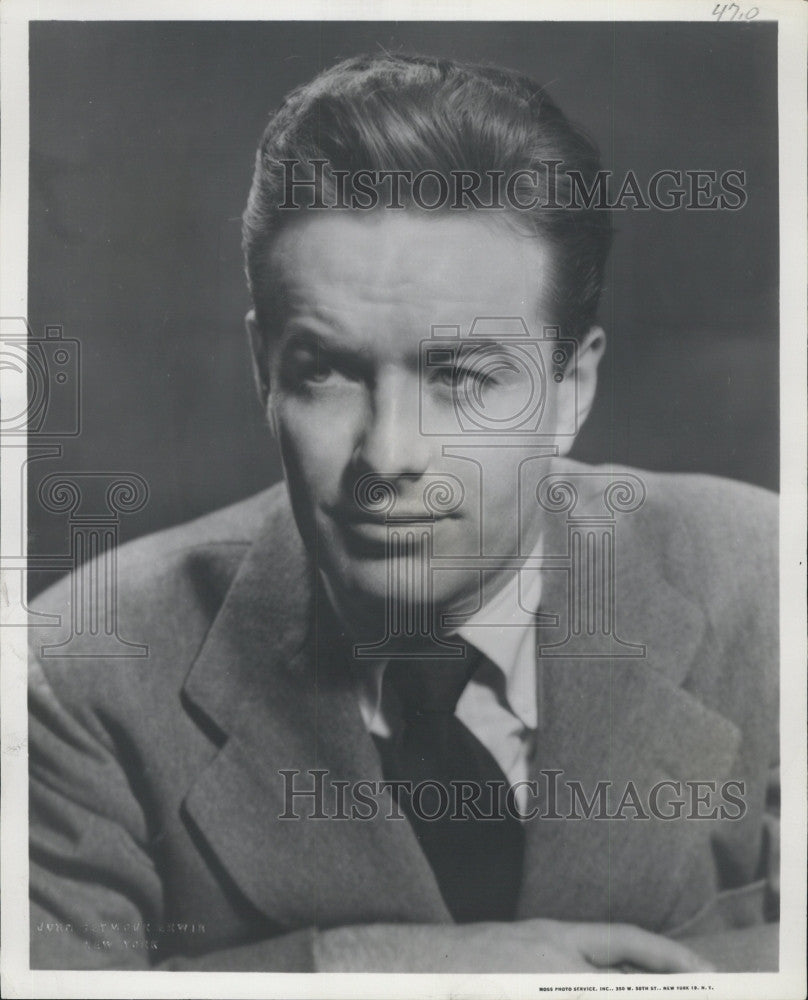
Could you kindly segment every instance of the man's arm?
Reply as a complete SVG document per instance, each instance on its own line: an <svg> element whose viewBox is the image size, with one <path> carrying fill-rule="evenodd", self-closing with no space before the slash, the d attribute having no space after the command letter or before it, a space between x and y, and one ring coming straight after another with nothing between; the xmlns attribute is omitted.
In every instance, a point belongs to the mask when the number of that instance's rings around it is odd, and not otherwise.
<svg viewBox="0 0 808 1000"><path fill-rule="evenodd" d="M99 969L164 969L305 971L313 969L312 930L301 930L256 943L217 951L197 957L171 956L161 961L157 931L163 916L163 885L147 848L147 823L140 804L114 751L98 733L93 733L60 704L36 659L30 660L29 719L30 777L30 956L32 968Z"/></svg>
<svg viewBox="0 0 808 1000"><path fill-rule="evenodd" d="M581 923L539 919L530 919L511 923L485 923L461 925L374 925L339 928L319 934L313 941L316 971L351 972L390 972L488 974L495 973L551 973L588 972L617 967L656 973L688 973L713 971L713 964L683 944L627 924Z"/></svg>
<svg viewBox="0 0 808 1000"><path fill-rule="evenodd" d="M409 972L576 971L627 961L657 971L693 971L696 958L686 947L634 928L568 924L537 919L509 924L443 925L373 925L318 931L314 926L241 946L216 949L203 955L161 957L153 932L164 916L163 886L148 849L149 831L143 809L111 744L61 705L38 663L32 659L30 696L31 960L32 968L242 971L392 971Z"/></svg>
<svg viewBox="0 0 808 1000"><path fill-rule="evenodd" d="M780 832L779 807L780 799L779 766L771 766L766 790L765 811L762 820L759 864L753 882L724 891L702 912L672 933L675 938L713 962L719 971L748 972L778 971L779 963Z"/></svg>

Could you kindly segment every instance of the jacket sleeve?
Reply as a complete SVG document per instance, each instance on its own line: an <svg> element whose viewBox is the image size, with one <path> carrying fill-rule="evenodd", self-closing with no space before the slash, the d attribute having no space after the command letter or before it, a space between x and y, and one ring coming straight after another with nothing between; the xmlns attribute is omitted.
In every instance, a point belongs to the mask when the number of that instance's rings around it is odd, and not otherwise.
<svg viewBox="0 0 808 1000"><path fill-rule="evenodd" d="M245 945L211 952L197 957L170 956L162 959L152 931L163 918L163 892L160 878L147 849L146 819L139 802L100 725L95 732L90 721L67 711L58 701L40 665L32 658L30 664L29 710L30 842L30 962L33 969L175 969L221 971L311 971L315 929L306 929Z"/></svg>
<svg viewBox="0 0 808 1000"><path fill-rule="evenodd" d="M718 971L743 972L777 971L779 963L779 897L780 893L779 810L779 767L770 769L762 831L760 861L753 881L721 893L687 923L670 932L670 936L682 942L713 963Z"/></svg>

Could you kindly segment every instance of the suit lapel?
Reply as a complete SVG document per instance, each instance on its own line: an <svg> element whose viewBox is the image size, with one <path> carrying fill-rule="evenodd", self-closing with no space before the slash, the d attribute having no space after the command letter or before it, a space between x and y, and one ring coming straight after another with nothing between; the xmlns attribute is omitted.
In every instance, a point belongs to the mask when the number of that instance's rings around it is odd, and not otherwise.
<svg viewBox="0 0 808 1000"><path fill-rule="evenodd" d="M185 695L215 723L227 740L184 799L186 813L251 902L282 926L297 927L315 923L321 927L364 921L447 921L449 917L433 875L406 820L385 819L386 803L380 802L377 814L366 819L305 818L314 810L331 818L339 811L332 783L381 780L381 768L373 742L364 727L348 672L333 654L333 646L319 636L319 595L291 514L283 507L247 555L185 684ZM289 797L291 789L315 789L313 770L323 772L322 795ZM346 797L343 811L349 815L354 804L362 817L372 808ZM284 814L304 817L279 819Z"/></svg>
<svg viewBox="0 0 808 1000"><path fill-rule="evenodd" d="M643 803L659 781L724 781L737 751L739 736L736 726L686 691L686 681L706 629L702 611L663 578L659 565L659 545L649 544L649 536L630 518L643 518L639 511L618 516L616 555L616 633L623 639L645 647L643 655L587 656L603 650L603 637L585 636L571 658L554 657L552 647L568 633L568 574L560 569L546 572L541 611L558 615L558 626L539 628L537 691L540 721L532 778L539 781L541 814L550 811L546 793L555 784L557 815L566 817L572 812L568 782L579 782L589 800L600 781L611 782L609 813L614 814L627 785L633 782ZM630 806L623 811L624 819L537 819L528 823L520 916L629 921L647 927L662 927L686 890L696 897L710 891L709 878L701 888L684 884L687 868L697 847L704 847L711 823L692 820L636 819ZM562 516L552 517L547 531L548 553L565 553L568 530Z"/></svg>

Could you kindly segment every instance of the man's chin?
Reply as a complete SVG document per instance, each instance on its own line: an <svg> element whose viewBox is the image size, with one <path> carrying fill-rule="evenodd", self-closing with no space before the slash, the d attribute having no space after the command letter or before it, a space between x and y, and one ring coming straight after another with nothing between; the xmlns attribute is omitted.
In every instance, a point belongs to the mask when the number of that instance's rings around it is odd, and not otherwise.
<svg viewBox="0 0 808 1000"><path fill-rule="evenodd" d="M438 621L447 610L465 612L474 608L478 597L479 581L476 574L472 580L458 572L433 574L431 591L427 593L421 588L426 579L419 560L413 560L408 568L401 567L402 572L391 574L389 558L345 558L344 554L331 566L321 565L337 610L354 624L377 631L389 620L391 615L403 625L407 621L418 631L439 629ZM415 587L408 592L408 584Z"/></svg>

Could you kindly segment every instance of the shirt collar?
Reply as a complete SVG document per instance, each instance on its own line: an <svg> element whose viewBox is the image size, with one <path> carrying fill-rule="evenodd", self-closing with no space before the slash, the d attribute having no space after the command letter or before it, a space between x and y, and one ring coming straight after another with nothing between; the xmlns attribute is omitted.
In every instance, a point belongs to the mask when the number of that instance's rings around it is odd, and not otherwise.
<svg viewBox="0 0 808 1000"><path fill-rule="evenodd" d="M457 631L458 636L479 650L501 670L505 680L505 696L509 710L529 729L537 729L535 615L540 603L542 586L541 570L532 568L518 571L473 615ZM542 541L541 537L531 553L531 558L541 555Z"/></svg>
<svg viewBox="0 0 808 1000"><path fill-rule="evenodd" d="M531 568L518 571L455 632L458 636L481 652L500 670L505 682L504 695L506 707L526 728L535 730L538 725L536 694L536 657L535 616L541 600L542 578L540 569ZM390 735L380 713L381 684L387 660L381 659L353 663L360 699L360 709L367 728L381 735ZM339 616L339 606L327 576L321 572L327 595L335 611ZM533 558L541 555L543 542L541 535L529 556Z"/></svg>

